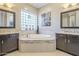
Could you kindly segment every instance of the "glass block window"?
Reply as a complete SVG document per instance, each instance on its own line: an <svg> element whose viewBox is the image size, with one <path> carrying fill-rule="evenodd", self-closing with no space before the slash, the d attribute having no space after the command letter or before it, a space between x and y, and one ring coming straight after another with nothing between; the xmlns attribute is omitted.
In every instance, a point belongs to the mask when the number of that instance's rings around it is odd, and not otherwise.
<svg viewBox="0 0 79 59"><path fill-rule="evenodd" d="M37 16L34 14L24 9L22 9L21 12L21 30L32 31L38 30L37 29Z"/></svg>

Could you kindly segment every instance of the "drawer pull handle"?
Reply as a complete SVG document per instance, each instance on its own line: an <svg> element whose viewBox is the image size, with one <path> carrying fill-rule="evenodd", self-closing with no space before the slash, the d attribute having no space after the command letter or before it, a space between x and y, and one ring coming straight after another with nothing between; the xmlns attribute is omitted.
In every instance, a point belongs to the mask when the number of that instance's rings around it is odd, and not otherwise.
<svg viewBox="0 0 79 59"><path fill-rule="evenodd" d="M66 40L65 38L65 42L66 44Z"/></svg>
<svg viewBox="0 0 79 59"><path fill-rule="evenodd" d="M2 39L2 45L4 43Z"/></svg>
<svg viewBox="0 0 79 59"><path fill-rule="evenodd" d="M70 43L70 40L68 40L68 43Z"/></svg>
<svg viewBox="0 0 79 59"><path fill-rule="evenodd" d="M64 35L60 35L58 36L62 36Z"/></svg>

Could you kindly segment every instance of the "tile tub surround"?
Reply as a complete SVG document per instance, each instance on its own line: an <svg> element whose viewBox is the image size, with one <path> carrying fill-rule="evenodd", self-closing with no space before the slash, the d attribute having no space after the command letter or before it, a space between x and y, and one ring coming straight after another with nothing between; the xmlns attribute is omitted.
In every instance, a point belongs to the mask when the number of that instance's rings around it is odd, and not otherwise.
<svg viewBox="0 0 79 59"><path fill-rule="evenodd" d="M54 40L20 40L19 43L19 51L22 52L42 52L49 51L47 52L51 51L51 52L56 50L56 41Z"/></svg>

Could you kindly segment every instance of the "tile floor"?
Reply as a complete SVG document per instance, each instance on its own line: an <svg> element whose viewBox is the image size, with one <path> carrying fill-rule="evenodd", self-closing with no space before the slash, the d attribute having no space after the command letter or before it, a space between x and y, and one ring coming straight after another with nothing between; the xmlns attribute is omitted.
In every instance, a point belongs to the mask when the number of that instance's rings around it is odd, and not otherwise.
<svg viewBox="0 0 79 59"><path fill-rule="evenodd" d="M66 53L58 50L51 52L23 52L17 51L10 53L4 56L73 56L71 55Z"/></svg>

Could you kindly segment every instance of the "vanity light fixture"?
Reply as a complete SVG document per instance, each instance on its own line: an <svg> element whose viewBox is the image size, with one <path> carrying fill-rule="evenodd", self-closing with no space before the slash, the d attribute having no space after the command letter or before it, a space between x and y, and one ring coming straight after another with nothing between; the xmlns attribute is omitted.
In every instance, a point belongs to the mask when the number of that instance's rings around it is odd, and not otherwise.
<svg viewBox="0 0 79 59"><path fill-rule="evenodd" d="M68 8L69 6L69 4L64 4L63 6L64 8Z"/></svg>
<svg viewBox="0 0 79 59"><path fill-rule="evenodd" d="M12 8L14 5L15 4L9 3L0 3L0 5L5 7Z"/></svg>
<svg viewBox="0 0 79 59"><path fill-rule="evenodd" d="M4 5L4 3L0 3L0 5Z"/></svg>
<svg viewBox="0 0 79 59"><path fill-rule="evenodd" d="M25 7L24 9L27 10L29 9Z"/></svg>
<svg viewBox="0 0 79 59"><path fill-rule="evenodd" d="M11 8L15 5L9 3L5 5L9 8Z"/></svg>
<svg viewBox="0 0 79 59"><path fill-rule="evenodd" d="M77 3L73 3L70 5L75 6L77 5Z"/></svg>
<svg viewBox="0 0 79 59"><path fill-rule="evenodd" d="M63 7L66 8L67 8L78 5L78 3L67 3L69 4L64 4Z"/></svg>

